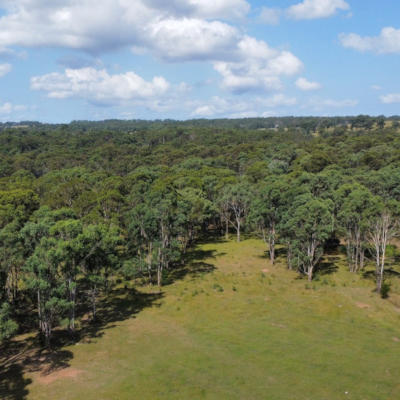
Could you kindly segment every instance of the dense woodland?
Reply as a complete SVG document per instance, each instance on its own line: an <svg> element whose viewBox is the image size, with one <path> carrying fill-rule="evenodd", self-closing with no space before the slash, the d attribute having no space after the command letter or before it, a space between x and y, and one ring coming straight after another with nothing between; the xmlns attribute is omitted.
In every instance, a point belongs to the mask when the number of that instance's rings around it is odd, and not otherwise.
<svg viewBox="0 0 400 400"><path fill-rule="evenodd" d="M0 124L0 341L6 341L19 332L39 330L44 344L49 346L54 329L61 326L73 334L79 324L77 309L87 309L96 320L96 303L116 282L131 281L161 286L172 272L182 265L187 250L200 238L234 236L239 242L242 235L259 235L264 241L272 263L279 261L309 281L318 276L321 259L326 252L341 247L346 251L349 271L362 274L367 265L375 267L376 295L388 296L389 285L385 281L385 269L398 228L400 215L400 118L358 116L331 118L269 118L265 119L170 121L135 121L73 122L69 124L51 125L29 122Z"/></svg>

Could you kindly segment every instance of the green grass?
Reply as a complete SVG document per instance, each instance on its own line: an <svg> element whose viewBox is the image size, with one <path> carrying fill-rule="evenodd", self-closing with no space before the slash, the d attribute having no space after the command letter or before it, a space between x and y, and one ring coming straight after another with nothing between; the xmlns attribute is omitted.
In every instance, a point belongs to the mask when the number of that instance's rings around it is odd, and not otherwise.
<svg viewBox="0 0 400 400"><path fill-rule="evenodd" d="M233 242L208 243L198 247L184 277L163 288L163 296L132 312L123 312L99 330L100 335L61 349L66 357L67 368L60 367L47 376L41 368L24 368L21 384L25 385L26 397L9 396L8 399L82 399L86 400L119 399L213 399L362 400L394 400L400 398L400 315L395 294L389 300L382 300L372 292L374 282L348 273L342 260L337 261L340 269L309 284L281 265L271 266L265 255L264 243L251 239L238 244ZM130 309L128 301L121 296L119 306ZM140 292L151 293L152 289L144 288Z"/></svg>

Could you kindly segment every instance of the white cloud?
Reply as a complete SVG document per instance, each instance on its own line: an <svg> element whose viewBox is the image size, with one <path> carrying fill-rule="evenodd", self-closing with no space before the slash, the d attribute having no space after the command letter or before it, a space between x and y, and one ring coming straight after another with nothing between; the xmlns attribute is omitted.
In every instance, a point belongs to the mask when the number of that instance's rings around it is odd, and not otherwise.
<svg viewBox="0 0 400 400"><path fill-rule="evenodd" d="M317 90L321 88L321 84L320 84L317 82L313 82L309 81L305 78L301 77L302 78L298 78L295 83L296 85L300 90L307 91Z"/></svg>
<svg viewBox="0 0 400 400"><path fill-rule="evenodd" d="M396 29L392 27L385 27L380 32L379 36L371 37L367 36L363 37L355 33L345 34L342 33L339 38L343 46L347 48L351 48L361 52L366 52L368 51L380 54L400 53L400 29Z"/></svg>
<svg viewBox="0 0 400 400"><path fill-rule="evenodd" d="M218 117L239 118L263 116L277 114L277 112L270 110L279 107L288 107L297 104L296 98L288 97L282 93L279 93L269 97L256 97L245 101L234 99L226 99L216 96L212 98L206 103L193 103L194 107L192 114L193 117Z"/></svg>
<svg viewBox="0 0 400 400"><path fill-rule="evenodd" d="M371 89L378 91L382 90L382 87L379 85L373 85L372 84Z"/></svg>
<svg viewBox="0 0 400 400"><path fill-rule="evenodd" d="M220 19L241 18L249 12L250 8L250 4L244 0L171 0L167 1L163 0L147 0L146 4L159 11L161 9L168 10L175 15L189 15L209 19L222 18Z"/></svg>
<svg viewBox="0 0 400 400"><path fill-rule="evenodd" d="M98 70L91 67L78 69L67 69L62 73L52 73L31 78L31 89L36 90L45 91L50 98L60 99L73 97L78 98L82 98L93 103L108 104L116 104L129 103L143 105L150 107L159 105L172 86L162 77L155 77L150 81L146 81L134 72L128 72L121 74L111 75L105 70Z"/></svg>
<svg viewBox="0 0 400 400"><path fill-rule="evenodd" d="M302 62L291 52L271 48L267 43L245 35L243 31L225 21L246 15L251 7L246 0L52 0L3 0L3 6L8 11L0 19L0 42L3 47L15 46L28 47L61 47L81 50L96 54L121 48L130 48L136 54L150 54L169 62L195 61L212 62L215 70L222 76L222 86L233 92L240 93L252 90L280 90L282 86L281 77L295 75L302 69ZM64 73L61 79L59 74L47 76L46 81L55 80L58 85L68 79ZM70 92L69 88L65 90L49 90L51 96L67 96ZM88 64L75 64L73 68L97 66Z"/></svg>
<svg viewBox="0 0 400 400"><path fill-rule="evenodd" d="M380 97L381 102L385 104L391 104L400 103L400 93L391 93L393 94L389 94L381 96Z"/></svg>
<svg viewBox="0 0 400 400"><path fill-rule="evenodd" d="M190 53L205 53L204 42L208 41L211 48L219 49L218 44L225 43L236 35L236 30L226 23L214 21L216 19L227 19L246 15L250 8L249 4L244 0L98 0L14 0L3 2L8 13L0 18L0 42L3 47L12 46L38 47L43 46L72 48L97 53L127 46L145 47L145 49L158 51L159 55L171 58L171 44L167 43L168 39L173 40L180 34L180 42L175 44L178 48L182 43L187 50L187 42L192 39ZM178 58L182 58L182 52L177 49ZM158 43L166 35L162 46Z"/></svg>
<svg viewBox="0 0 400 400"><path fill-rule="evenodd" d="M290 7L286 10L288 17L299 20L304 19L309 19L326 18L334 15L340 10L349 10L350 8L349 4L343 0L305 0L300 3L294 5Z"/></svg>
<svg viewBox="0 0 400 400"><path fill-rule="evenodd" d="M12 69L12 66L10 64L6 63L4 64L0 64L0 77L2 77L9 73Z"/></svg>
<svg viewBox="0 0 400 400"><path fill-rule="evenodd" d="M13 113L18 111L22 111L26 110L26 106L20 105L15 105L9 102L4 102L6 103L0 104L0 115L9 115Z"/></svg>
<svg viewBox="0 0 400 400"><path fill-rule="evenodd" d="M278 25L280 21L281 13L282 15L282 10L275 8L271 8L263 7L260 14L259 19L259 21L265 24L270 25Z"/></svg>
<svg viewBox="0 0 400 400"><path fill-rule="evenodd" d="M237 30L229 25L218 21L209 22L204 20L183 18L184 19L168 19L150 24L147 28L146 40L142 41L147 43L147 48L151 49L158 56L169 61L202 60L218 59L230 57L232 50L235 47L240 36Z"/></svg>
<svg viewBox="0 0 400 400"><path fill-rule="evenodd" d="M246 36L239 42L236 54L237 60L228 62L215 62L214 69L221 74L223 79L222 84L223 87L235 93L241 93L253 90L262 91L280 90L282 87L280 76L291 76L300 72L303 66L302 62L290 52L277 50L272 48L265 42Z"/></svg>

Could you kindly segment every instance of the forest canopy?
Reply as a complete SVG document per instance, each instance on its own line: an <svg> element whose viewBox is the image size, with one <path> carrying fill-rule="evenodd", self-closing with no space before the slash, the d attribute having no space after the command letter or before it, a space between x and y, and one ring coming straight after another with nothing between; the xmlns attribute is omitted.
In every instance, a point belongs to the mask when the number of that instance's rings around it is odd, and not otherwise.
<svg viewBox="0 0 400 400"><path fill-rule="evenodd" d="M371 117L362 115L355 117L316 118L312 117L262 118L232 120L152 121L83 121L54 125L26 122L0 124L0 341L7 340L19 331L38 328L45 344L50 345L54 329L67 319L65 327L72 335L76 329L78 308L87 308L95 321L97 300L118 280L133 280L161 286L182 263L187 250L201 237L234 235L239 242L243 234L258 235L263 238L272 264L277 258L276 245L283 246L286 265L310 281L315 277L324 253L343 245L350 272L361 273L368 262L374 265L376 293L386 296L385 267L391 241L397 234L400 211L400 118Z"/></svg>

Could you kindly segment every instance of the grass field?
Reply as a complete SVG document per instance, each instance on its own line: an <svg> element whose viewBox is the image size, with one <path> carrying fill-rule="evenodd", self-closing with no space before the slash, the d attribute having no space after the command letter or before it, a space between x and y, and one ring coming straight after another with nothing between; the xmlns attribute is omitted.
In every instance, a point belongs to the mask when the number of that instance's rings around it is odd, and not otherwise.
<svg viewBox="0 0 400 400"><path fill-rule="evenodd" d="M347 272L341 261L335 258L324 260L331 273L319 277L317 282L309 284L282 265L271 266L265 255L265 246L260 240L248 239L241 243L219 242L199 245L191 254L186 268L158 293L158 289L142 288L130 295L122 288L113 292L107 305L99 306L104 323L92 328L78 344L61 347L53 354L38 352L25 336L12 344L19 349L27 343L26 350L3 358L3 370L0 374L0 399L82 399L86 400L125 399L177 399L360 400L400 400L400 315L399 300L394 293L388 300L381 300L373 291L373 281Z"/></svg>

